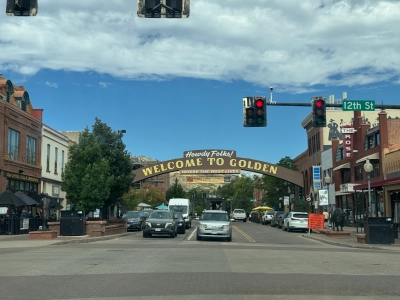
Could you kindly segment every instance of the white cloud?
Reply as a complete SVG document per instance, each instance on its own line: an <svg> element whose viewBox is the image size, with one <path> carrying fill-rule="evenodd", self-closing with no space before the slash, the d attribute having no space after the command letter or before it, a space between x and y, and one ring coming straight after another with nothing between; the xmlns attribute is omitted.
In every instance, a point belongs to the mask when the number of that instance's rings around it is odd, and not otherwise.
<svg viewBox="0 0 400 300"><path fill-rule="evenodd" d="M62 1L40 0L37 16L27 18L9 17L0 14L0 21L2 25L0 70L13 70L24 75L32 75L44 68L55 70L92 71L127 79L154 80L167 80L177 76L228 81L243 80L262 86L274 86L276 91L284 90L296 93L301 93L319 90L314 85L354 86L396 81L400 74L397 51L400 47L397 30L400 26L400 1L352 0L284 0L252 0L250 6L248 0L197 0L191 2L191 16L187 19L139 19L136 15L136 7L131 0L98 1L92 0L80 1L76 0Z"/></svg>
<svg viewBox="0 0 400 300"><path fill-rule="evenodd" d="M99 85L103 88L107 88L110 84L111 86L111 83L105 82L99 82Z"/></svg>
<svg viewBox="0 0 400 300"><path fill-rule="evenodd" d="M47 81L46 80L45 85L53 88L58 88L58 84L56 83L54 83Z"/></svg>

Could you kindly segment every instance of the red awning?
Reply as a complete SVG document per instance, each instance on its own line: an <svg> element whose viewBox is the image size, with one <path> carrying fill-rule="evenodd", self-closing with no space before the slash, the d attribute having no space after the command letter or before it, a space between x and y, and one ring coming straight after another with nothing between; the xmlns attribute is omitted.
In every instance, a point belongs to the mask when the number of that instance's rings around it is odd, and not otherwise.
<svg viewBox="0 0 400 300"><path fill-rule="evenodd" d="M384 186L390 183L400 182L400 177L394 177L396 178L391 178L389 179L372 182L371 181L370 186L371 188L375 187L379 187ZM368 185L367 183L365 184L361 184L357 186L354 187L354 190L363 190L368 189Z"/></svg>

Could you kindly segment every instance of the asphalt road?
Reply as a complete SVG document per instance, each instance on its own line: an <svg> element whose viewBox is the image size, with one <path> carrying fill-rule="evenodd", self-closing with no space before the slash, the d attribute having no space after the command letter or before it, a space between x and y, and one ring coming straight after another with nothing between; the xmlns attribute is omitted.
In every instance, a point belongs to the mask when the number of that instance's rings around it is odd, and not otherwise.
<svg viewBox="0 0 400 300"><path fill-rule="evenodd" d="M397 253L387 251L345 248L324 244L301 237L301 233L292 232L288 233L276 228L248 222L235 222L232 243L221 240L196 241L195 225L183 235L173 238L163 236L143 239L141 232L136 232L127 237L90 243L57 245L22 249L4 249L0 256L1 277L0 282L1 299L195 299L274 299L296 300L311 299L397 299L400 295L399 277L400 261Z"/></svg>

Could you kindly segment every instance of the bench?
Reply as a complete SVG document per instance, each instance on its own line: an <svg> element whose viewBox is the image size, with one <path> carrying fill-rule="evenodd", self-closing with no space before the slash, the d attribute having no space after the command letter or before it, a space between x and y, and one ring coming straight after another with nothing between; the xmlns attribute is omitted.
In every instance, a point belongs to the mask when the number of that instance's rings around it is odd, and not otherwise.
<svg viewBox="0 0 400 300"><path fill-rule="evenodd" d="M366 242L366 234L356 234L357 242L360 243L365 244Z"/></svg>

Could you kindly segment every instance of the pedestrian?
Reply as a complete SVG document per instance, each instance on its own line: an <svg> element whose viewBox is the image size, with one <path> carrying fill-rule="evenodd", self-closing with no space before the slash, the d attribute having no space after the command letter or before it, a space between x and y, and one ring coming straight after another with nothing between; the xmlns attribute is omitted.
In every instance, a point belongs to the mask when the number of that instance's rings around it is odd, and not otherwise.
<svg viewBox="0 0 400 300"><path fill-rule="evenodd" d="M324 228L327 229L328 224L329 214L325 208L323 213L325 221L324 224L325 224Z"/></svg>

